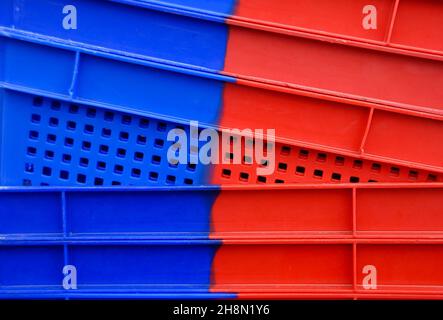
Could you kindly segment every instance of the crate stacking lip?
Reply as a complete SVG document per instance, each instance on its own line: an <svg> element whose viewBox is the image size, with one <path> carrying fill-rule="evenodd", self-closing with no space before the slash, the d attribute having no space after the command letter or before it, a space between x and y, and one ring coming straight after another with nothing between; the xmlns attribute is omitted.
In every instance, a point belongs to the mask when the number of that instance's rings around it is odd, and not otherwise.
<svg viewBox="0 0 443 320"><path fill-rule="evenodd" d="M247 159L248 154L254 154L254 143L250 144L250 136L220 136L219 149L219 164L206 165L200 161L194 164L189 161L195 151L187 145L187 163L174 164L168 161L168 151L177 140L168 141L168 133L173 129L182 129L190 136L190 126L183 124L93 106L53 97L31 94L9 89L0 89L1 140L0 157L0 184L12 186L71 186L144 186L155 185L260 184L317 182L443 182L443 174L436 172L411 168L378 161L371 161L315 149L279 143L267 145L267 152L275 152L275 163L266 163L268 156L261 159ZM274 173L267 175L259 175L258 168L274 164ZM240 154L235 154L232 139L237 139L240 144ZM241 157L240 162L235 162L233 157ZM200 147L207 142L201 141Z"/></svg>
<svg viewBox="0 0 443 320"><path fill-rule="evenodd" d="M1 187L0 192L1 212L0 239L0 298L28 297L87 298L125 297L138 298L362 298L441 298L443 294L443 279L441 272L443 249L443 220L441 214L443 184L305 184L285 186L180 187L122 188L47 188ZM63 268L66 264L76 269L77 289L66 290L62 288ZM371 282L364 281L368 274L372 275Z"/></svg>
<svg viewBox="0 0 443 320"><path fill-rule="evenodd" d="M443 137L442 116L381 106L340 98L334 98L316 94L310 94L252 81L241 81L217 74L126 57L61 44L27 35L19 36L10 32L0 31L3 36L0 43L1 75L0 86L18 91L49 96L71 101L185 124L192 120L199 121L202 126L224 128L276 129L277 141L300 147L312 148L353 157L431 171L443 172L441 141Z"/></svg>

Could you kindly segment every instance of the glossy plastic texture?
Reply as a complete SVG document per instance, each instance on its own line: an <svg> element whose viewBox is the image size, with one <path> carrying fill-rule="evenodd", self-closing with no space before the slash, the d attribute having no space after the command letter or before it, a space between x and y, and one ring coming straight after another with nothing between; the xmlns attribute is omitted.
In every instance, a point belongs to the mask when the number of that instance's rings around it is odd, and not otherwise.
<svg viewBox="0 0 443 320"><path fill-rule="evenodd" d="M0 10L4 12L4 16L0 16L0 25L34 36L40 35L49 37L53 40L61 43L74 44L81 47L132 56L143 56L158 61L216 71L222 70L227 40L227 26L222 24L164 12L157 10L142 9L138 7L109 1L95 0L77 0L71 1L65 11L66 2L61 0L51 1L46 0L40 1L26 0L21 2L3 1L0 5ZM76 14L76 29L63 28L63 22L69 13ZM230 5L218 6L218 10L229 10Z"/></svg>
<svg viewBox="0 0 443 320"><path fill-rule="evenodd" d="M175 141L168 141L168 133L173 129L184 130L189 135L190 128L173 122L159 120L68 102L54 98L30 95L8 90L0 90L2 125L2 142L1 147L0 180L2 185L67 185L71 186L134 185L192 185L207 184L210 178L209 166L185 164L171 164L168 160L168 150ZM190 148L186 154L190 160Z"/></svg>
<svg viewBox="0 0 443 320"><path fill-rule="evenodd" d="M443 188L442 184L332 185L310 185L278 187L223 187L123 188L2 188L0 192L1 206L8 209L0 211L1 226L0 255L2 259L0 296L4 298L25 297L86 298L126 297L139 298L185 297L192 298L309 298L442 298L443 280L440 275L443 239L443 221L440 217ZM62 270L65 265L76 266L79 288L65 291L62 286L63 275ZM369 272L373 278L368 283L365 279Z"/></svg>
<svg viewBox="0 0 443 320"><path fill-rule="evenodd" d="M441 116L430 116L422 113L375 106L346 99L340 99L242 80L236 81L232 78L154 63L109 55L86 50L81 52L72 47L59 48L38 42L31 42L5 37L0 44L0 57L4 60L1 86L23 92L45 95L79 103L83 103L108 109L128 112L185 124L190 120L199 121L201 126L223 128L276 129L277 140L294 145L340 153L344 155L434 171L443 171L440 152L443 133ZM39 64L33 62L38 56ZM273 116L269 117L271 109Z"/></svg>
<svg viewBox="0 0 443 320"><path fill-rule="evenodd" d="M256 158L250 163L245 162L246 152L254 152L254 148L246 137L232 136L242 144L241 161L237 163L230 156L236 146L228 146L230 137L221 138L219 146L219 164L189 163L202 149L195 153L189 139L183 149L188 163L175 165L168 162L168 151L177 140L174 136L168 140L168 135L172 129L183 130L190 137L190 126L168 121L105 109L52 97L26 94L18 91L0 89L0 106L2 121L1 134L0 181L2 185L19 185L32 186L47 185L84 186L137 185L142 186L163 185L239 184L309 182L408 182L443 181L443 175L435 172L410 168L377 161L369 161L334 153L330 153L310 148L301 148L279 143L275 144L275 171L265 176L257 176L257 168L265 158ZM207 141L199 141L199 147L203 146ZM230 150L224 155L223 150Z"/></svg>

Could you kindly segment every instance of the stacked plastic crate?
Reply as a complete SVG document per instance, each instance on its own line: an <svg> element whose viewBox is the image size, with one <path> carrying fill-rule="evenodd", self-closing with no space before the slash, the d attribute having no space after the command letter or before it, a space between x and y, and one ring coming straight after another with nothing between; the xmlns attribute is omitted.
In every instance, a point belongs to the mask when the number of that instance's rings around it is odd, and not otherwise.
<svg viewBox="0 0 443 320"><path fill-rule="evenodd" d="M443 4L435 0L318 1L214 0L74 0L0 1L0 110L1 122L0 179L0 297L113 298L123 297L140 298L443 298L443 232L443 147L443 39L439 32L443 18ZM270 165L265 161L250 162L244 150L255 148L251 137L231 136L220 144L220 163L207 165L200 162L170 163L167 152L175 142L167 137L174 130L197 135L204 129L275 129L276 141L266 146L275 156L273 173L260 175L258 169ZM232 151L224 152L221 145L237 143L243 147L238 164ZM185 147L188 161L197 153L190 145Z"/></svg>

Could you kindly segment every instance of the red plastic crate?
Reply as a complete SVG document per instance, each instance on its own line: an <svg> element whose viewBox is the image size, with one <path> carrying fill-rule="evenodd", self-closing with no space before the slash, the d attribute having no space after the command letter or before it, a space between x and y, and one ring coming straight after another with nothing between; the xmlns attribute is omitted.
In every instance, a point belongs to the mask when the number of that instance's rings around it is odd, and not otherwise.
<svg viewBox="0 0 443 320"><path fill-rule="evenodd" d="M225 63L224 74L241 79L263 82L339 97L344 97L404 109L419 111L439 115L443 114L441 103L443 94L440 89L443 84L443 67L442 56L431 60L419 54L400 54L379 49L349 46L331 38L320 39L310 34L294 34L289 31L275 30L271 32L255 25L250 25L247 27L231 26Z"/></svg>
<svg viewBox="0 0 443 320"><path fill-rule="evenodd" d="M212 208L212 238L223 239L223 244L217 252L213 266L213 292L237 292L240 298L395 298L442 298L443 278L441 272L443 253L443 219L440 213L443 203L441 184L432 184L410 185L401 184L317 185L297 185L282 187L275 186L271 188L250 187L245 189L238 187L224 187ZM368 287L364 280L369 267L376 275L375 287ZM235 213L228 214L228 208L236 208Z"/></svg>
<svg viewBox="0 0 443 320"><path fill-rule="evenodd" d="M291 30L332 36L340 38L374 44L381 46L426 52L434 54L443 55L443 44L440 31L443 18L443 8L440 0L377 0L369 2L360 0L338 0L334 1L322 0L318 1L300 0L283 0L277 1L253 0L238 1L236 9L230 19L233 24L238 21L247 22ZM377 15L377 29L366 29L362 27L363 18L367 15L362 10L369 5L376 9Z"/></svg>
<svg viewBox="0 0 443 320"><path fill-rule="evenodd" d="M443 117L386 107L342 98L338 98L295 90L272 85L260 84L255 81L246 81L238 80L236 84L226 84L224 93L222 114L220 120L220 126L225 128L276 129L275 133L278 141L304 147L308 147L371 160L389 162L400 165L443 172Z"/></svg>

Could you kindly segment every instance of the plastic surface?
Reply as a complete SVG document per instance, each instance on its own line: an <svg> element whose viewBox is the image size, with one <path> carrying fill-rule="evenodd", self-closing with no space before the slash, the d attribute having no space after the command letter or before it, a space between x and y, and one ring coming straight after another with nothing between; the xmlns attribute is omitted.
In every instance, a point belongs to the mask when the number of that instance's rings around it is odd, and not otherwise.
<svg viewBox="0 0 443 320"><path fill-rule="evenodd" d="M175 141L168 141L169 130L176 128L184 130L189 138L190 126L168 121L164 121L72 102L14 91L0 89L0 106L2 121L1 133L2 141L0 153L0 181L2 185L23 185L27 186L52 185L82 186L139 185L163 185L239 184L309 182L408 182L443 181L443 174L400 166L378 161L370 161L309 148L302 148L280 143L275 144L275 172L266 176L257 176L257 167L263 159L254 159L253 163L244 162L246 151L253 151L253 147L243 138L237 136L235 141L241 142L243 147L242 160L236 165L230 154L223 154L223 145L231 142L220 139L219 150L219 165L190 164L192 150L189 140L186 149L188 164L171 165L168 161L168 151ZM227 150L234 151L233 145ZM201 140L200 147L206 142Z"/></svg>
<svg viewBox="0 0 443 320"><path fill-rule="evenodd" d="M435 0L375 0L371 5L377 9L377 30L363 30L364 4L361 0L316 1L212 0L154 0L70 1L78 13L78 28L66 31L62 26L64 1L5 0L0 3L0 184L25 187L0 187L0 298L156 298L216 299L221 298L346 298L350 299L397 298L443 299L443 219L441 215L443 184L432 182L443 181L443 108L443 48L439 30L443 6ZM275 164L258 158L254 164L243 151L240 163L171 165L167 160L170 129L184 129L190 137L189 119L199 121L202 127L253 129L276 129L277 142L266 147L276 155ZM70 290L63 287L64 267L75 268L79 287ZM252 152L255 142L234 135L222 144L239 142ZM272 175L257 175L256 168L276 165ZM220 160L234 159L234 152L218 149ZM355 184L359 182L428 182L403 184ZM186 157L196 156L191 146ZM185 188L181 185L216 185ZM296 182L313 183L280 186ZM420 27L411 29L411 20Z"/></svg>
<svg viewBox="0 0 443 320"><path fill-rule="evenodd" d="M28 0L17 4L7 1L2 4L6 12L0 22L3 32L10 36L44 40L57 44L137 58L213 73L221 71L228 76L280 85L337 97L344 97L394 108L403 108L442 116L441 99L442 57L438 55L427 55L420 52L394 49L388 45L392 36L402 37L406 33L406 41L428 41L438 46L442 43L435 33L437 19L427 19L426 12L443 12L441 7L433 0L419 2L410 0L398 1L379 0L371 6L378 7L377 29L365 30L362 25L364 4L360 1L352 2L342 0L332 5L324 0L314 6L307 1L269 3L257 0L250 2L238 2L237 9L241 18L225 19L234 8L233 1L221 1L218 8L214 3L195 2L125 1L90 1L78 0L73 2L78 11L83 13L79 18L80 27L74 30L64 30L61 26L63 3L59 1L42 1L37 9L34 2ZM370 34L378 39L382 33L386 39L381 46L353 42L334 37L325 30L326 35L296 31L278 26L268 26L260 22L259 16L264 14L271 22L288 20L288 13L298 9L297 17L308 20L287 22L291 24L318 24L313 29L352 29L358 34ZM424 21L424 31L410 31L406 24L414 17L415 10L419 13L414 21ZM50 23L41 24L41 10ZM98 22L94 13L99 11L101 15ZM319 15L318 22L308 18ZM160 32L164 37L151 37ZM225 23L229 23L229 37ZM114 36L121 40L115 42Z"/></svg>
<svg viewBox="0 0 443 320"><path fill-rule="evenodd" d="M60 99L89 104L113 110L125 111L174 122L186 123L190 120L199 121L201 126L260 129L275 128L278 141L299 146L318 149L371 160L389 162L400 165L443 172L441 140L443 135L442 117L357 102L341 98L336 98L242 80L236 80L232 78L154 63L85 50L80 53L73 47L60 48L46 45L34 39L35 43L28 42L29 38L18 40L4 37L0 45L0 55L5 61L1 86L24 92L54 96ZM40 64L33 63L35 57L39 58ZM274 116L268 117L271 109ZM397 143L401 138L402 144Z"/></svg>
<svg viewBox="0 0 443 320"><path fill-rule="evenodd" d="M176 68L163 64L144 62L132 59L89 51L80 53L76 47L53 47L50 42L35 43L8 38L0 38L0 57L3 61L2 86L11 87L33 93L41 91L51 95L57 95L65 99L76 100L97 104L113 109L148 115L156 114L166 118L194 120L206 123L215 123L218 118L221 98L223 91L223 82L215 80L219 78L229 81L234 80L226 77L218 76L197 77L198 72L180 68ZM37 65L34 59L39 60Z"/></svg>
<svg viewBox="0 0 443 320"><path fill-rule="evenodd" d="M189 137L189 128L176 123L164 121L72 103L6 90L0 90L2 125L2 137L0 170L1 174L0 181L2 185L76 185L80 186L121 185L179 185L206 184L210 178L209 166L186 164L171 165L167 159L167 151L175 141L168 141L167 136L170 130L177 128L187 131Z"/></svg>
<svg viewBox="0 0 443 320"><path fill-rule="evenodd" d="M150 57L154 60L187 66L194 66L216 71L222 70L227 40L227 26L200 19L195 19L181 15L171 14L156 10L141 9L133 6L99 0L75 0L68 3L74 6L78 17L76 30L67 30L63 28L63 18L68 14L63 14L63 8L68 4L63 0L50 1L46 0L40 1L26 0L21 2L3 1L0 5L0 10L5 12L0 24L31 35L40 34L50 36L53 40L106 51L126 55ZM13 19L6 20L9 14ZM223 10L222 5L216 9Z"/></svg>
<svg viewBox="0 0 443 320"><path fill-rule="evenodd" d="M219 164L214 165L211 176L211 183L216 184L265 184L302 182L306 183L315 182L351 183L364 182L432 182L443 181L441 173L415 169L403 166L399 166L384 162L365 160L336 153L327 152L311 148L298 147L287 144L277 143L267 150L275 152L275 171L269 175L259 175L257 169L265 167L264 163L270 166L265 159L257 159L253 162L247 161L246 152L253 153L254 149L249 143L245 143L248 139L242 139L243 150L239 163L221 163L233 157L231 153L220 154L221 160Z"/></svg>
<svg viewBox="0 0 443 320"><path fill-rule="evenodd" d="M442 115L441 102L442 56L427 56L414 51L404 53L383 47L359 45L349 46L346 41L325 35L306 32L302 33L281 27L269 27L260 22L260 15L267 14L270 21L285 21L289 18L280 12L296 12L308 22L287 22L296 24L319 24L312 29L350 29L354 36L370 34L369 38L385 37L383 44L389 43L392 36L402 39L406 33L406 43L427 41L439 47L442 43L435 33L437 19L427 19L426 12L436 12L441 15L442 9L435 1L426 1L419 3L415 1L378 1L372 5L377 7L377 30L366 30L362 27L364 2L340 1L333 6L325 0L314 6L307 1L288 2L268 4L262 1L239 2L237 8L239 15L247 20L252 17L254 23L229 20L229 33L223 17L233 9L233 3L222 2L223 8L218 8L222 14L218 19L204 10L199 14L190 12L186 7L200 6L200 3L173 3L125 1L121 3L114 2L77 0L71 3L82 13L79 18L80 27L74 30L66 30L61 27L63 1L42 1L37 9L33 1L27 0L17 5L7 1L3 5L14 19L8 19L6 14L1 24L6 32L49 39L58 43L134 57L212 72L222 71L229 76L268 82L340 97L345 96L354 99ZM430 28L430 32L410 32L407 23L412 20ZM309 22L311 16L320 16L319 21ZM46 24L42 24L40 12L44 12ZM98 22L95 12L101 12ZM417 7L418 16L413 16ZM151 36L161 33L162 37Z"/></svg>
<svg viewBox="0 0 443 320"><path fill-rule="evenodd" d="M342 0L332 2L326 0L313 2L308 0L270 2L265 0L240 0L231 20L251 22L292 30L327 35L390 47L427 52L442 55L443 51L443 44L438 32L443 14L443 9L440 1L436 0L421 1L417 0L378 0L373 2ZM366 29L362 27L363 19L370 12L374 12L374 6L377 14L376 23L376 29ZM417 28L411 27L412 21L421 27ZM364 14L363 9L369 5L371 5Z"/></svg>
<svg viewBox="0 0 443 320"><path fill-rule="evenodd" d="M333 1L322 0L314 2L307 0L282 0L277 2L262 0L237 0L233 11L231 7L233 1L217 1L218 8L212 1L140 0L112 0L112 1L171 11L194 16L204 17L208 19L226 19L226 23L233 25L256 26L320 35L348 40L346 44L369 44L374 45L378 48L389 48L429 53L435 55L443 55L443 44L439 33L440 23L443 16L443 12L440 0L376 0L369 3L362 1L343 0ZM363 27L363 19L373 12L377 13L376 24L376 29ZM411 28L411 21L415 21L420 28Z"/></svg>
<svg viewBox="0 0 443 320"><path fill-rule="evenodd" d="M443 62L438 60L430 60L422 58L372 50L305 38L244 28L235 26L230 28L229 39L224 72L227 75L301 89L341 97L346 97L362 101L367 101L406 109L422 111L442 115L442 108L441 103L443 96L439 89L443 83Z"/></svg>
<svg viewBox="0 0 443 320"><path fill-rule="evenodd" d="M0 270L0 297L104 298L109 297L158 298L164 297L249 298L435 298L442 297L443 280L439 272L442 263L443 221L440 216L443 188L442 184L334 185L311 185L275 187L174 188L64 188L2 188L0 192L1 211ZM76 266L79 288L65 291L62 286L63 275L62 270L65 265ZM367 265L376 268L376 288L364 288Z"/></svg>

